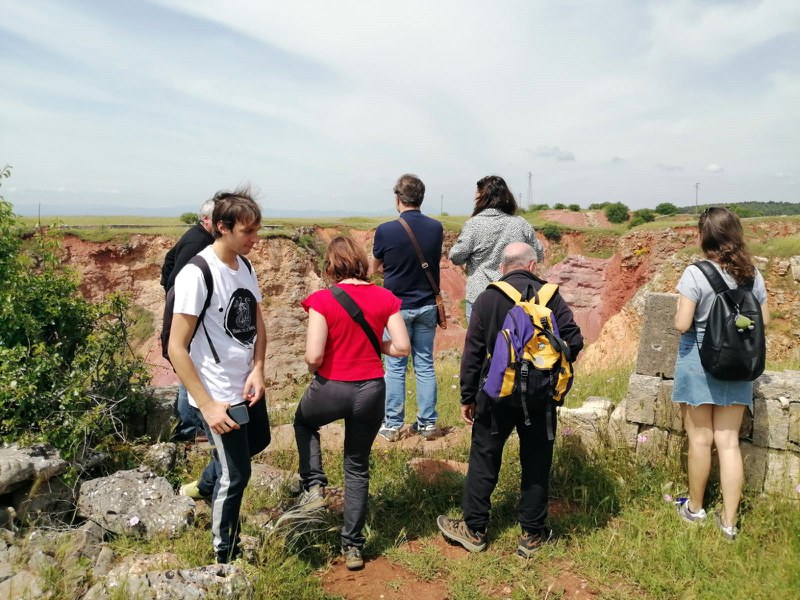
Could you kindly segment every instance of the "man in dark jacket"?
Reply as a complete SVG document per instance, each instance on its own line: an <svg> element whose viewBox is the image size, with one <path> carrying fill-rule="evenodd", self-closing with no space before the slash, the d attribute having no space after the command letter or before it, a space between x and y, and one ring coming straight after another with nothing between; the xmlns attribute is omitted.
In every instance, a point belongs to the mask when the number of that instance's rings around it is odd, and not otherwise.
<svg viewBox="0 0 800 600"><path fill-rule="evenodd" d="M178 242L167 253L162 269L161 284L167 293L174 285L175 279L182 268L196 255L206 247L213 243L212 226L211 216L216 202L212 199L206 201L200 206L198 222L185 232ZM176 428L174 439L179 440L195 440L197 435L204 437L202 426L196 413L189 404L187 391L181 382L179 386L176 402L176 411L179 421Z"/></svg>
<svg viewBox="0 0 800 600"><path fill-rule="evenodd" d="M551 421L551 433L556 431L556 413L554 408L530 412L530 425L526 426L522 407L493 408L490 399L480 388L489 367L488 355L492 352L497 335L513 302L499 290L489 287L479 295L474 305L466 336L461 365L461 411L463 420L473 428L468 470L462 502L463 519L452 519L440 514L436 523L446 538L476 553L485 549L491 503L489 498L497 485L504 445L513 429L517 429L520 444L521 492L518 517L522 530L518 546L518 554L528 557L543 543L551 538L552 532L547 523L548 488L554 441L548 434L547 419ZM546 282L534 275L536 252L530 245L519 242L506 245L500 267L501 279L525 295L530 285L536 291ZM583 347L583 338L570 308L557 292L546 305L552 310L561 337L569 345L573 361Z"/></svg>

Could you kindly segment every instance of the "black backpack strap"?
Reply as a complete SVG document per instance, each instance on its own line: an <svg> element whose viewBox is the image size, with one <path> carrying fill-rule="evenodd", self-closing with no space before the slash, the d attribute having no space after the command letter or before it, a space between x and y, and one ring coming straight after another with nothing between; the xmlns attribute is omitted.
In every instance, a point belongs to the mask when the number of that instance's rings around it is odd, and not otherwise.
<svg viewBox="0 0 800 600"><path fill-rule="evenodd" d="M704 260L694 262L693 265L697 267L704 275L716 294L719 294L731 289L725 282L718 270L712 265L710 261Z"/></svg>
<svg viewBox="0 0 800 600"><path fill-rule="evenodd" d="M241 255L239 255L239 257L243 262L247 268L249 273L252 273L252 266L250 262L245 256Z"/></svg>
<svg viewBox="0 0 800 600"><path fill-rule="evenodd" d="M193 264L199 268L203 276L207 291L206 299L197 320L195 331L192 336L192 340L196 334L197 330L200 326L210 305L214 287L212 275L208 263L203 257L196 255L189 260L189 263ZM205 335L213 356L216 363L220 363L220 359L218 355L207 331L203 323L203 328Z"/></svg>
<svg viewBox="0 0 800 600"><path fill-rule="evenodd" d="M333 296L342 306L350 316L362 329L366 335L374 349L379 359L382 357L380 344L374 332L367 322L362 311L352 298L341 288L334 285L331 289Z"/></svg>

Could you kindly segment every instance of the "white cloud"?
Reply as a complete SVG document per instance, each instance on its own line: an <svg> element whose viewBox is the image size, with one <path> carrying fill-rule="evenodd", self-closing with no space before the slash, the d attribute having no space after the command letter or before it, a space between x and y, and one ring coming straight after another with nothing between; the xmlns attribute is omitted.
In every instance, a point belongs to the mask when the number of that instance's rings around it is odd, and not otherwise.
<svg viewBox="0 0 800 600"><path fill-rule="evenodd" d="M558 161L574 161L575 159L574 153L570 151L561 149L557 146L540 146L535 150L528 150L533 156L543 158L552 158Z"/></svg>
<svg viewBox="0 0 800 600"><path fill-rule="evenodd" d="M724 168L718 164L714 163L712 163L707 165L704 169L705 172L714 173L719 173L724 171Z"/></svg>

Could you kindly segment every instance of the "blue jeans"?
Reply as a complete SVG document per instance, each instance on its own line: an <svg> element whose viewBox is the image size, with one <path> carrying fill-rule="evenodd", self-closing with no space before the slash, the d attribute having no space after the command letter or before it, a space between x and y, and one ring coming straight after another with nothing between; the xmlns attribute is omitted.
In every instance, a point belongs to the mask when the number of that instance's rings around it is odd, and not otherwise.
<svg viewBox="0 0 800 600"><path fill-rule="evenodd" d="M176 428L176 437L183 439L194 439L198 430L202 430L202 425L199 416L199 412L189 404L187 391L183 384L179 384L176 407L177 416L179 421Z"/></svg>
<svg viewBox="0 0 800 600"><path fill-rule="evenodd" d="M433 354L434 341L437 324L437 308L434 304L420 308L401 310L401 314L405 322L411 343L412 357L416 380L418 414L416 419L420 425L435 425L438 416L436 411L437 395L437 383L434 369ZM405 381L408 357L395 357L385 356L386 400L384 426L392 428L400 428L404 423L406 391Z"/></svg>

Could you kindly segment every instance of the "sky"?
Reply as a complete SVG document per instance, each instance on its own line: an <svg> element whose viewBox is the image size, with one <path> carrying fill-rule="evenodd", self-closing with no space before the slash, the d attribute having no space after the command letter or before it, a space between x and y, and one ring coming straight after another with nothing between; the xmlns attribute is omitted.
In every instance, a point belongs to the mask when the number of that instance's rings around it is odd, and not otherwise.
<svg viewBox="0 0 800 600"><path fill-rule="evenodd" d="M470 214L477 179L492 173L504 177L521 204L623 202L635 209L670 201L677 205L755 201L800 201L800 3L796 0L733 1L567 0L352 1L80 0L0 0L0 163L14 167L0 191L19 214L34 214L41 203L43 214L177 214L195 209L218 190L251 184L267 216L296 211L390 214L394 211L393 184L403 172L419 175L427 187L423 213Z"/></svg>

